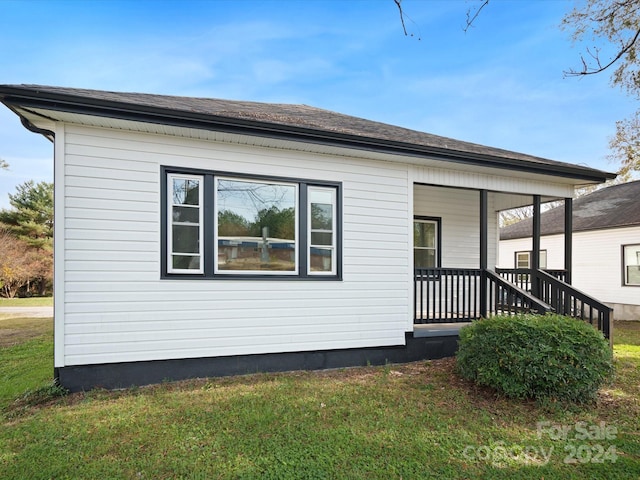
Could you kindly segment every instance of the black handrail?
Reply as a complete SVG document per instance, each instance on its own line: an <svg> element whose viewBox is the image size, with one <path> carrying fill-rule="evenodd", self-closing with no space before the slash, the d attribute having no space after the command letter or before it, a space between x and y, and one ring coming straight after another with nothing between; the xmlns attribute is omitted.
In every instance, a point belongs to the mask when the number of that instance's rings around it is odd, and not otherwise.
<svg viewBox="0 0 640 480"><path fill-rule="evenodd" d="M576 289L572 286L542 270L538 270L534 281L538 281L540 295L542 300L551 305L556 313L581 319L587 321L601 331L605 337L611 340L611 326L613 309L605 304L595 299L587 294Z"/></svg>
<svg viewBox="0 0 640 480"><path fill-rule="evenodd" d="M489 310L491 314L513 315L519 313L526 313L533 312L543 314L551 311L551 306L532 295L524 289L506 280L499 275L491 271L487 270L484 274L488 282L488 298L490 299Z"/></svg>
<svg viewBox="0 0 640 480"><path fill-rule="evenodd" d="M496 268L495 272L510 282L527 291L531 291L531 269L517 268ZM566 281L566 277L567 271L563 269L542 269L542 270L560 280Z"/></svg>

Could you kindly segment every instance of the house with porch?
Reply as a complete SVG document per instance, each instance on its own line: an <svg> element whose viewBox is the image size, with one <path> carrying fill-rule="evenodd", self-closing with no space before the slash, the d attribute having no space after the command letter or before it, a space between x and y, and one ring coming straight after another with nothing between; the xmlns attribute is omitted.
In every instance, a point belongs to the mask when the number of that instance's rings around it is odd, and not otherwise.
<svg viewBox="0 0 640 480"><path fill-rule="evenodd" d="M615 175L593 169L443 137L307 106L25 85L2 85L0 100L19 117L24 127L53 141L55 176L55 288L54 367L59 383L72 390L124 387L173 379L280 370L325 368L437 358L455 353L457 332L433 327L516 311L558 311L587 319L608 334L609 308L570 287L570 261L561 279L535 268L526 272L534 287L527 291L509 280L509 272L496 273L498 245L497 211L534 204L533 265L538 265L540 202L562 199L570 206L575 186L603 183ZM564 248L571 252L571 215L567 215Z"/></svg>
<svg viewBox="0 0 640 480"><path fill-rule="evenodd" d="M572 286L601 300L614 310L614 317L619 320L640 320L640 180L600 189L573 201L573 251L571 257ZM565 206L560 205L541 214L540 267L551 272L561 272L565 267L564 230ZM500 229L500 234L498 267L527 269L531 268L532 228L532 219L526 219Z"/></svg>

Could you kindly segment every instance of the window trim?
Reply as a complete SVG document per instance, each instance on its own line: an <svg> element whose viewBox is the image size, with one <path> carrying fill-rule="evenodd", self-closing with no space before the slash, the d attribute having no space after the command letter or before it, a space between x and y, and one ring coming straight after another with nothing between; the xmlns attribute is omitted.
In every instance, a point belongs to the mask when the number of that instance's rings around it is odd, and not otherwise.
<svg viewBox="0 0 640 480"><path fill-rule="evenodd" d="M621 267L622 287L640 287L640 283L628 283L627 269L627 265L625 251L627 247L637 247L640 251L640 244L636 243L631 244L627 244L621 245ZM637 264L640 265L640 258ZM640 254L637 250L635 254Z"/></svg>
<svg viewBox="0 0 640 480"><path fill-rule="evenodd" d="M277 180L271 180L248 178L240 178L236 176L215 174L213 179L214 185L213 196L214 194L214 218L217 219L219 214L218 195L218 187L220 180L236 181L249 183L249 182L287 186L292 186L295 190L295 215L294 252L295 262L293 271L275 270L228 270L220 269L219 264L219 243L218 222L214 221L214 236L213 247L214 275L236 275L243 276L268 275L266 276L281 275L291 277L300 275L300 263L301 257L299 253L300 243L300 238L299 234L300 226L300 184L295 182L288 182Z"/></svg>
<svg viewBox="0 0 640 480"><path fill-rule="evenodd" d="M514 251L514 269L531 269L531 262L532 250L528 250L524 251ZM528 259L527 262L528 267L518 267L518 254L527 254ZM547 249L540 249L540 256L539 260L542 261L542 254L544 251L545 266L539 266L538 268L543 270L548 269L548 254Z"/></svg>
<svg viewBox="0 0 640 480"><path fill-rule="evenodd" d="M416 221L426 223L428 222L436 224L436 245L435 249L436 253L436 266L432 268L442 268L442 222L442 217L437 217L414 215L412 226ZM427 267L415 267L415 252L416 248L422 248L420 247L416 247L412 236L412 246L413 266L414 270L417 268L429 268Z"/></svg>
<svg viewBox="0 0 640 480"><path fill-rule="evenodd" d="M336 275L337 269L337 239L338 225L337 221L338 189L331 187L327 187L316 185L307 186L306 193L308 198L306 202L307 216L307 250L306 254L307 268L308 275L321 276L327 276ZM312 271L311 266L311 249L314 248L311 241L313 232L312 223L312 211L311 193L313 190L320 191L325 191L330 190L332 211L332 223L331 227L332 241L330 246L331 254L331 271ZM327 246L317 246L316 244L315 248L327 248Z"/></svg>
<svg viewBox="0 0 640 480"><path fill-rule="evenodd" d="M342 182L241 173L169 166L160 166L160 215L161 219L160 238L161 258L160 279L209 280L287 280L342 281L343 255L343 231ZM229 273L215 272L216 265L214 252L217 252L216 237L217 221L211 221L209 212L215 212L217 220L217 207L215 200L216 178L271 182L295 185L297 190L296 244L298 269L297 273L260 271L248 273ZM204 273L173 273L168 270L168 183L167 178L171 175L184 175L203 176L203 222L202 230L204 238L201 262L204 267ZM307 190L314 187L335 189L335 265L333 273L317 272L310 272L307 253L310 239Z"/></svg>
<svg viewBox="0 0 640 480"><path fill-rule="evenodd" d="M204 273L204 264L203 259L204 255L204 202L204 178L202 175L171 173L166 175L166 183L171 185L172 189L166 188L166 197L164 197L167 204L167 215L166 219L168 223L166 237L167 246L165 250L166 252L167 272L173 274L195 274L200 275ZM198 193L198 224L199 229L198 238L198 251L197 255L190 255L194 257L199 257L199 269L182 269L173 267L173 256L177 253L173 251L173 231L172 227L176 224L173 219L173 207L177 205L173 201L173 179L196 180L199 182ZM189 204L184 206L192 207Z"/></svg>

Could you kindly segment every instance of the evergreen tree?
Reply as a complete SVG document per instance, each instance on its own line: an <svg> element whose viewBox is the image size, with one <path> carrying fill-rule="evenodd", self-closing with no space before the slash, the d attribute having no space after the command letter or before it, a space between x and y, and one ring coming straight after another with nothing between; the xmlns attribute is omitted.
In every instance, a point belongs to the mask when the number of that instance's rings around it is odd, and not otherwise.
<svg viewBox="0 0 640 480"><path fill-rule="evenodd" d="M4 224L8 231L21 240L25 241L29 246L40 249L51 250L53 237L53 184L48 182L40 182L36 184L31 180L16 187L17 193L9 195L11 209L1 209L0 214L0 223Z"/></svg>

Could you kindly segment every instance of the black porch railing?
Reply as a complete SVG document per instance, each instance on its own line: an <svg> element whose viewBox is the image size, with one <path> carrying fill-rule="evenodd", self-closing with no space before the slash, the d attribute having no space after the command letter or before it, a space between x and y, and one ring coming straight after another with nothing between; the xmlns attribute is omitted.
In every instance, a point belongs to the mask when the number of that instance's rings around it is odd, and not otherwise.
<svg viewBox="0 0 640 480"><path fill-rule="evenodd" d="M414 295L416 305L414 323L434 323L465 322L480 318L480 282L482 270L478 269L455 269L433 268L421 268L415 270Z"/></svg>
<svg viewBox="0 0 640 480"><path fill-rule="evenodd" d="M578 318L586 321L603 332L604 337L611 339L611 333L612 309L603 303L576 289L564 281L566 277L564 270L538 270L534 272L528 269L497 269L496 273L508 281L529 292L536 292L540 299L551 306L555 313Z"/></svg>
<svg viewBox="0 0 640 480"><path fill-rule="evenodd" d="M492 272L479 269L461 269L427 268L415 270L414 297L416 302L414 320L417 324L434 323L448 323L467 322L481 318L498 314L515 314L521 312L549 312L550 307L534 297L529 293Z"/></svg>
<svg viewBox="0 0 640 480"><path fill-rule="evenodd" d="M577 290L563 281L565 272L561 270L544 271L538 270L534 272L524 269L498 269L494 272L486 270L474 269L421 268L415 270L414 294L415 302L414 322L418 324L433 323L466 322L499 314L511 315L524 312L553 312L582 319L590 323L600 330L607 338L611 339L612 308Z"/></svg>

